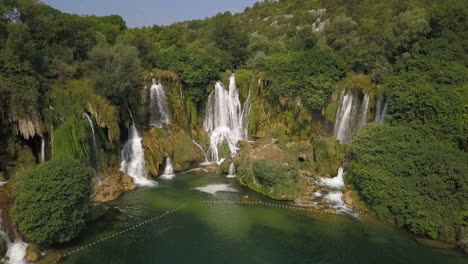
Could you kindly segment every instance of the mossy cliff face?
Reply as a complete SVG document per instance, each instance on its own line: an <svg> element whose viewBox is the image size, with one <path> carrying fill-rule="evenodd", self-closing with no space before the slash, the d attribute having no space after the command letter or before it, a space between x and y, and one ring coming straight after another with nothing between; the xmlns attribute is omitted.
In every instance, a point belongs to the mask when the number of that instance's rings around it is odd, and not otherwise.
<svg viewBox="0 0 468 264"><path fill-rule="evenodd" d="M98 145L97 150L100 164L105 167L117 164L118 142L120 137L119 114L118 109L105 99L94 93L88 81L84 80L73 80L65 83L56 83L52 86L51 95L51 107L45 113L46 126L50 135L51 155L66 155L71 156L82 161L86 161L90 156L91 150L93 146L91 131L89 123L83 116L86 113L91 117L95 131Z"/></svg>
<svg viewBox="0 0 468 264"><path fill-rule="evenodd" d="M274 199L287 200L295 200L310 194L310 188L316 188L310 184L309 177L316 178L329 176L335 173L345 158L345 148L337 141L330 138L318 138L311 143L306 142L290 143L283 145L277 139L271 138L264 138L252 144L244 142L241 144L242 150L236 160L236 165L238 169L239 181L254 190L262 193Z"/></svg>
<svg viewBox="0 0 468 264"><path fill-rule="evenodd" d="M183 171L197 166L204 158L202 151L194 145L190 136L183 130L174 125L173 125L162 128L153 127L144 132L142 142L145 152L146 163L148 171L152 176L156 176L160 175L164 165L165 158L169 156L172 157L173 167L175 171Z"/></svg>
<svg viewBox="0 0 468 264"><path fill-rule="evenodd" d="M249 86L251 95L251 109L249 119L249 135L254 138L261 138L273 134L277 137L289 141L294 141L307 140L318 135L322 132L322 118L313 119L314 114L305 108L299 98L282 98L274 99L268 97L268 84L265 80L263 73L251 74L252 78ZM245 87L245 85L240 86Z"/></svg>

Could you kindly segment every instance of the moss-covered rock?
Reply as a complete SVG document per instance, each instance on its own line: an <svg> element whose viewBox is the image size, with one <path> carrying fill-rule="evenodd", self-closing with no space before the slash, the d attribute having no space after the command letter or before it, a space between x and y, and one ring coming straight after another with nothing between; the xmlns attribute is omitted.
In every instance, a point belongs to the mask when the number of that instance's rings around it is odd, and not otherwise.
<svg viewBox="0 0 468 264"><path fill-rule="evenodd" d="M26 251L26 260L31 263L31 262L35 262L39 261L40 257L40 252L39 247L37 244L31 243L33 244L29 244Z"/></svg>
<svg viewBox="0 0 468 264"><path fill-rule="evenodd" d="M142 143L145 150L146 163L148 171L154 176L160 175L161 170L161 166L163 166L165 158L169 156L172 156L173 166L175 171L183 171L195 167L204 160L204 154L192 141L192 139L186 132L175 125L165 126L164 129L153 127L144 133Z"/></svg>
<svg viewBox="0 0 468 264"><path fill-rule="evenodd" d="M100 202L108 202L117 199L124 192L133 190L137 187L132 181L131 177L127 175L119 170L115 168L108 168L101 170L100 174L102 178L100 183L94 186L94 192L92 196L93 200Z"/></svg>
<svg viewBox="0 0 468 264"><path fill-rule="evenodd" d="M165 157L172 155L173 151L171 141L170 143L168 133L163 129L153 127L148 130L144 132L142 142L143 147L145 152L146 166L149 173L153 176L158 176L160 172L160 167L163 166L164 161Z"/></svg>
<svg viewBox="0 0 468 264"><path fill-rule="evenodd" d="M193 143L191 138L185 131L181 130L177 130L170 135L169 139L172 145L173 153L173 166L175 171L183 171L195 167L204 160L204 155L202 151Z"/></svg>

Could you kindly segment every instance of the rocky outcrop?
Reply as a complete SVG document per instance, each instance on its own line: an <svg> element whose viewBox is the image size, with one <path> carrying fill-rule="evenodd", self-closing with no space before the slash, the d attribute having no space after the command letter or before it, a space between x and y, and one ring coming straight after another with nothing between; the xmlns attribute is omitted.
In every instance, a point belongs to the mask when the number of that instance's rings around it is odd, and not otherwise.
<svg viewBox="0 0 468 264"><path fill-rule="evenodd" d="M310 203L316 199L314 193L319 189L315 182L321 177L329 177L337 171L340 165L345 159L345 148L339 142L332 138L327 138L317 137L313 142L304 142L284 143L279 139L271 138L262 138L252 145L242 141L240 154L236 161L236 166L238 169L241 182L254 190L265 194L275 199L281 199L294 200L298 203L305 204ZM275 167L274 170L280 169L289 172L297 172L297 178L288 179L283 177L283 183L276 186L267 186L258 178L253 167L257 160L263 160Z"/></svg>
<svg viewBox="0 0 468 264"><path fill-rule="evenodd" d="M10 122L12 126L13 133L20 135L27 140L31 139L35 136L42 137L45 131L41 116L39 112L35 111L30 111L27 115L23 116L17 115L15 111L10 111Z"/></svg>
<svg viewBox="0 0 468 264"><path fill-rule="evenodd" d="M95 201L100 202L108 202L117 199L124 192L133 190L137 187L132 181L131 177L115 168L109 168L102 170L102 174L103 180L98 184L94 188L94 192L92 197Z"/></svg>

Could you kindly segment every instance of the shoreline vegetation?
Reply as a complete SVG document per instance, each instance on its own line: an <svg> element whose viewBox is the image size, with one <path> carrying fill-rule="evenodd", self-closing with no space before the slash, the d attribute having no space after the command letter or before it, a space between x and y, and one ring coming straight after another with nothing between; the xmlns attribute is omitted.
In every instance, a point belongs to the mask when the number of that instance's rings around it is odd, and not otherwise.
<svg viewBox="0 0 468 264"><path fill-rule="evenodd" d="M81 16L64 13L37 0L0 0L0 186L0 263L7 258L24 258L31 262L47 263L55 252L42 257L39 252L73 241L91 221L98 221L108 203L142 186L155 186L163 178L183 177L182 172L193 170L235 178L239 184L275 200L294 202L328 213L359 213L407 230L422 244L468 251L468 2L461 0L437 1L416 0L360 1L287 0L258 2L239 13L224 12L205 19L180 22L167 26L128 28L121 16ZM21 248L12 256L12 247Z"/></svg>

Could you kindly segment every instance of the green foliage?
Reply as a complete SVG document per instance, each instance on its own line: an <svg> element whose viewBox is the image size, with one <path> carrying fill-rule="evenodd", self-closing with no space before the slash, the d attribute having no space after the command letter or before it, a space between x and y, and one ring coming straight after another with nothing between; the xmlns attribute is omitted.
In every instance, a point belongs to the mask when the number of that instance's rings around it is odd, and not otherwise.
<svg viewBox="0 0 468 264"><path fill-rule="evenodd" d="M351 146L350 181L356 185L375 213L380 217L406 227L413 233L453 242L460 223L459 216L463 213L466 199L468 195L468 155L442 141L431 139L419 132L406 126L395 126L371 124L361 129L354 137Z"/></svg>
<svg viewBox="0 0 468 264"><path fill-rule="evenodd" d="M93 48L90 53L90 63L93 70L92 78L95 84L95 90L113 103L118 104L132 95L133 84L137 74L141 69L141 63L138 57L138 52L135 47L122 44L118 44L114 46L99 45Z"/></svg>
<svg viewBox="0 0 468 264"><path fill-rule="evenodd" d="M183 86L190 98L197 103L202 101L207 96L206 87L212 82L218 79L219 65L208 53L200 49L180 49L173 46L169 48L161 50L155 65L158 68L171 70L177 72L181 79Z"/></svg>
<svg viewBox="0 0 468 264"><path fill-rule="evenodd" d="M210 22L212 23L213 28L211 32L210 39L214 42L216 47L224 51L228 52L229 56L227 61L225 62L227 67L236 68L243 64L246 60L248 55L247 48L249 41L248 35L241 31L241 28L237 26L230 12L227 12L223 14L219 14L212 18Z"/></svg>
<svg viewBox="0 0 468 264"><path fill-rule="evenodd" d="M387 85L387 93L389 106L388 117L389 124L406 124L430 136L434 136L438 138L450 140L456 144L463 145L466 138L467 131L465 126L463 113L465 113L465 106L468 101L466 94L462 96L464 89L446 85L433 84L422 79L414 73L410 73L390 78Z"/></svg>
<svg viewBox="0 0 468 264"><path fill-rule="evenodd" d="M296 97L300 97L305 105L313 109L321 110L328 98L332 94L334 84L344 75L344 64L341 58L331 51L323 50L312 50L310 51L275 55L270 58L267 65L267 79L271 81L270 94L276 97L280 96L292 98Z"/></svg>
<svg viewBox="0 0 468 264"><path fill-rule="evenodd" d="M11 211L12 219L24 236L29 240L42 245L49 245L67 242L74 238L81 231L85 224L85 216L88 211L91 192L91 186L93 174L92 170L86 167L79 162L73 159L65 157L59 157L22 173L14 180L14 204Z"/></svg>
<svg viewBox="0 0 468 264"><path fill-rule="evenodd" d="M253 173L258 181L262 184L267 186L272 187L283 184L287 180L291 179L296 181L299 177L297 171L293 168L287 166L274 164L266 160L259 159L254 161L253 166Z"/></svg>

